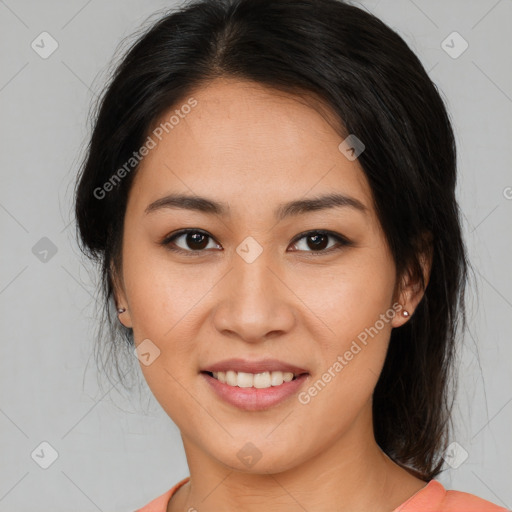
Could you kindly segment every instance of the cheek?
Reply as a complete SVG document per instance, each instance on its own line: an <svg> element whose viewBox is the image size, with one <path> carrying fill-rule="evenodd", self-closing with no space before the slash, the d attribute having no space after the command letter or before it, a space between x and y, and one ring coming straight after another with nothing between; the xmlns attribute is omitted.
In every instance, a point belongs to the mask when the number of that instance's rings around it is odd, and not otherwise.
<svg viewBox="0 0 512 512"><path fill-rule="evenodd" d="M394 266L390 260L384 257L378 251L374 254L361 252L345 259L338 265L328 272L307 269L302 271L292 287L297 296L303 299L312 313L311 317L321 321L326 337L318 338L325 342L325 349L331 352L334 346L339 350L366 329L374 325L377 320L390 309L394 286ZM389 320L384 329L389 334L391 328ZM391 310L390 316L395 313Z"/></svg>
<svg viewBox="0 0 512 512"><path fill-rule="evenodd" d="M308 386L298 398L304 409L301 413L310 419L317 418L323 433L327 438L347 429L364 409L367 414L370 409L369 403L385 361L392 327L390 322L397 312L390 306L392 291L387 278L370 280L360 279L353 272L338 287L332 286L323 288L329 293L328 297L318 295L318 311L322 312L320 316L329 327L329 336L315 338L321 360L316 373L312 377Z"/></svg>
<svg viewBox="0 0 512 512"><path fill-rule="evenodd" d="M197 404L191 399L186 390L188 384L197 375L197 352L198 326L204 320L198 318L200 298L210 286L201 290L199 276L191 276L193 265L188 266L185 272L182 267L171 264L165 256L165 252L127 244L123 268L127 295L129 299L130 313L136 347L140 345L139 354L145 342L150 341L157 357L148 365L144 364L141 358L140 368L149 387L155 398L182 430L198 415Z"/></svg>
<svg viewBox="0 0 512 512"><path fill-rule="evenodd" d="M330 407L338 406L343 403L346 411L359 409L372 393L385 360L392 326L391 321L397 313L391 304L394 286L394 265L384 252L377 251L360 252L356 257L347 260L330 275L326 275L309 282L315 282L315 287L309 287L309 293L305 288L297 291L297 295L308 298L307 303L310 308L322 321L324 336L316 335L315 339L322 361L318 373L314 379L317 384L304 398L306 401L317 393L323 397L316 400L316 406L328 413ZM328 388L327 392L320 392Z"/></svg>
<svg viewBox="0 0 512 512"><path fill-rule="evenodd" d="M150 340L156 347L155 352L159 355L149 367L141 363L140 367L150 387L159 401L182 392L178 382L188 381L197 369L197 353L198 328L205 319L197 317L201 312L201 299L212 286L206 282L203 269L203 279L194 265L180 266L171 264L165 252L140 244L131 244L126 244L123 266L126 291L129 300L130 314L136 347L145 340Z"/></svg>
<svg viewBox="0 0 512 512"><path fill-rule="evenodd" d="M148 337L152 335L156 338L163 338L192 306L198 295L194 273L199 274L192 264L185 267L172 263L165 250L157 248L148 241L135 244L135 236L133 242L127 241L124 249L123 260L123 268L126 291L129 299L130 309L134 332Z"/></svg>

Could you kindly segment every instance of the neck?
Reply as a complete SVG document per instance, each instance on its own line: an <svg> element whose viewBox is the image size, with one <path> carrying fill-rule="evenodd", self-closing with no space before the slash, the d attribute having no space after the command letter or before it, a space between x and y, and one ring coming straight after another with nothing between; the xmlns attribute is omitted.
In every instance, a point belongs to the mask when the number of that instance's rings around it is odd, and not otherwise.
<svg viewBox="0 0 512 512"><path fill-rule="evenodd" d="M183 440L191 477L190 482L181 488L169 503L169 512L197 509L203 512L231 511L258 512L263 508L268 512L327 511L334 510L342 512L361 510L380 512L390 512L427 484L396 464L384 454L375 441L372 428L368 433L355 427L317 454L299 463L291 464L290 468L276 472L272 470L245 472L227 466L211 457L184 436Z"/></svg>

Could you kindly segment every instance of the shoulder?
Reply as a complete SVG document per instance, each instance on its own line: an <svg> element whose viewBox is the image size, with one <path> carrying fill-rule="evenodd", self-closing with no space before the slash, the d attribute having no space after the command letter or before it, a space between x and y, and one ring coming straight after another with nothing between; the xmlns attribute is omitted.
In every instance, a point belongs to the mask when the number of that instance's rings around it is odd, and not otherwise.
<svg viewBox="0 0 512 512"><path fill-rule="evenodd" d="M176 484L170 489L156 498L151 501L141 508L138 509L134 512L166 512L168 504L171 498L180 487L185 484L189 481L190 477L185 478Z"/></svg>
<svg viewBox="0 0 512 512"><path fill-rule="evenodd" d="M443 511L452 512L505 512L509 512L508 509L469 493L449 490L450 491L446 491L446 496L443 502Z"/></svg>
<svg viewBox="0 0 512 512"><path fill-rule="evenodd" d="M442 484L436 480L431 480L427 485L399 507L393 512L510 512L505 508L469 493L451 490L446 491Z"/></svg>

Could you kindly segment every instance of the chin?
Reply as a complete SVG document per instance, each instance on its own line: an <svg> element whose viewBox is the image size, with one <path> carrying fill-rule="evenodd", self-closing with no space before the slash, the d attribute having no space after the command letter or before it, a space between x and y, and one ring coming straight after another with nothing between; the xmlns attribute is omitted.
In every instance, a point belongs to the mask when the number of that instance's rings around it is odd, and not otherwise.
<svg viewBox="0 0 512 512"><path fill-rule="evenodd" d="M239 447L236 443L232 451L216 454L212 453L212 457L231 470L241 473L256 475L276 474L284 472L293 468L301 463L296 448L279 445L279 449L276 449L276 444L268 441L255 442L247 441L241 442ZM289 454L294 454L293 458Z"/></svg>

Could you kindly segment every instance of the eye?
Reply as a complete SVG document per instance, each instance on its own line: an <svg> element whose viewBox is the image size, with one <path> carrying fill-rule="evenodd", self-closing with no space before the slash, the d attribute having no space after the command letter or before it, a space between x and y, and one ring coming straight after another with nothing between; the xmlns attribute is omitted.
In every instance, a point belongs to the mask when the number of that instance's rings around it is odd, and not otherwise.
<svg viewBox="0 0 512 512"><path fill-rule="evenodd" d="M313 230L302 234L295 238L293 244L299 246L298 241L307 240L302 249L298 249L299 252L311 252L314 256L330 253L343 247L353 245L353 243L345 237L337 233L324 230ZM169 250L182 253L187 253L187 255L196 256L200 255L204 250L213 247L208 247L208 239L214 240L207 232L199 229L187 228L189 229L183 229L168 236L160 243ZM181 247L175 242L183 238L184 247ZM330 246L328 244L329 237L337 242Z"/></svg>
<svg viewBox="0 0 512 512"><path fill-rule="evenodd" d="M204 249L208 248L208 240L209 238L213 240L211 236L202 230L188 228L190 229L184 229L165 238L161 243L161 244L165 246L170 250L177 252L185 252L195 256L200 254ZM184 237L185 248L176 245L175 241L180 239ZM187 244L192 250L187 249Z"/></svg>
<svg viewBox="0 0 512 512"><path fill-rule="evenodd" d="M296 242L304 239L307 241L301 245L304 249L298 249L306 252L310 252L315 256L330 253L343 247L352 245L352 242L345 237L337 233L324 230L314 230L302 234L294 240L294 244L299 246ZM329 237L337 242L329 247L327 244ZM306 250L312 247L311 251Z"/></svg>

